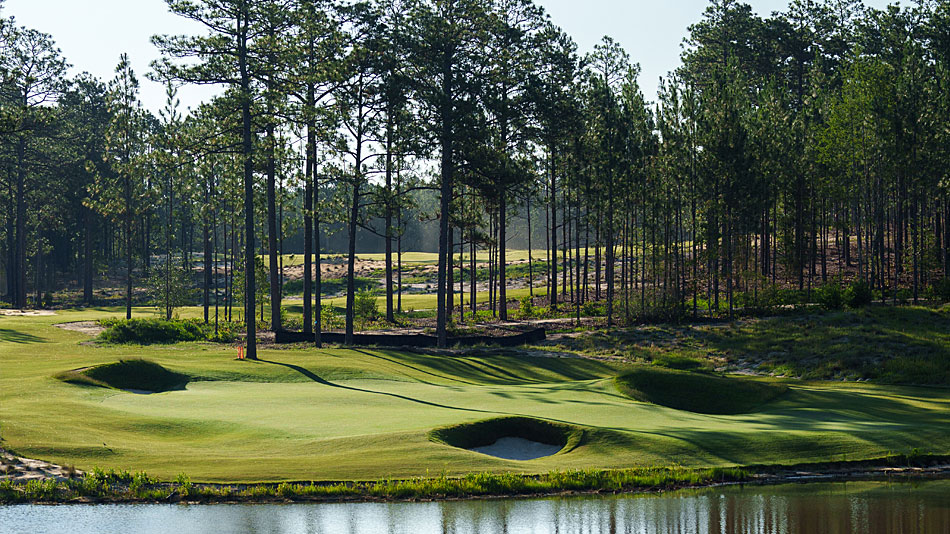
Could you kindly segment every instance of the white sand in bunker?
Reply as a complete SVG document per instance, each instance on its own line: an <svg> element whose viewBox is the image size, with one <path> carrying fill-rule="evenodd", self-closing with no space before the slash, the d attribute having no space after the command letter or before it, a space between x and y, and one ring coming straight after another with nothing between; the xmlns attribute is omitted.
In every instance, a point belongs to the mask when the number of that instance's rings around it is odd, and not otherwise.
<svg viewBox="0 0 950 534"><path fill-rule="evenodd" d="M504 459L523 461L528 460L532 460L553 455L560 451L563 446L542 443L516 437L504 437L499 439L493 444L485 446L469 449L475 452Z"/></svg>

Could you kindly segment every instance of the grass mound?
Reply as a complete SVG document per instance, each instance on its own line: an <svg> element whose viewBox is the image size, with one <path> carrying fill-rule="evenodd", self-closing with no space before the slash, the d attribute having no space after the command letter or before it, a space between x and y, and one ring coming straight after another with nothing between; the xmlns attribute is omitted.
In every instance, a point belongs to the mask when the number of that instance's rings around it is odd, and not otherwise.
<svg viewBox="0 0 950 534"><path fill-rule="evenodd" d="M97 337L100 341L119 344L154 344L199 341L205 340L206 336L201 327L196 321L181 320L139 319L128 319L102 322L108 328Z"/></svg>
<svg viewBox="0 0 950 534"><path fill-rule="evenodd" d="M616 378L616 384L621 392L636 400L697 413L726 415L752 412L787 391L787 386L753 379L718 376L700 373L693 373L653 367L644 367Z"/></svg>
<svg viewBox="0 0 950 534"><path fill-rule="evenodd" d="M561 452L572 450L581 444L585 432L578 427L525 417L504 417L438 428L430 432L429 436L431 440L458 448L469 449L491 445L504 437L514 437L561 447Z"/></svg>
<svg viewBox="0 0 950 534"><path fill-rule="evenodd" d="M189 381L189 377L183 374L172 372L158 364L145 360L121 360L116 363L101 365L84 369L65 372L55 377L65 382L75 384L126 390L133 390L153 392L163 392L180 388Z"/></svg>

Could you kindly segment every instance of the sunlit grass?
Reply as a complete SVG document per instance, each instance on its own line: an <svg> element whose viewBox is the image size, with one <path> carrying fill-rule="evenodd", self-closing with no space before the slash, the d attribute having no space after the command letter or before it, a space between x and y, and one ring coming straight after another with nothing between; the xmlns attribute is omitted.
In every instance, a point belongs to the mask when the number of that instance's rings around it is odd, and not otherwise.
<svg viewBox="0 0 950 534"><path fill-rule="evenodd" d="M91 346L85 334L55 328L53 324L122 314L119 308L61 311L50 317L0 317L0 432L4 446L25 455L87 470L93 467L146 472L166 480L186 472L197 482L410 479L444 472L449 478L485 472L541 474L557 470L619 469L676 463L688 468L868 458L909 451L944 454L950 451L950 390L847 383L790 382L788 392L749 414L705 415L632 400L617 390L613 378L631 369L623 364L575 358L520 357L509 351L430 355L390 350L339 349L264 349L259 362L237 361L235 348L206 343L188 343L164 346ZM510 416L528 417L583 429L584 439L571 451L528 462L500 460L429 440L432 429ZM106 388L67 384L53 377L61 372L141 358L190 377L186 389L150 395L138 395ZM136 309L136 315L152 315L152 310Z"/></svg>

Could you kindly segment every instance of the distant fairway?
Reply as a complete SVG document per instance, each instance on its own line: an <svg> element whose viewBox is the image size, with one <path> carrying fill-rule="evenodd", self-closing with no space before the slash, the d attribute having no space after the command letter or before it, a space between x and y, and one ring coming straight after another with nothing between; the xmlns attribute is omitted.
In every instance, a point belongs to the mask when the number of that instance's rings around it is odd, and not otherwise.
<svg viewBox="0 0 950 534"><path fill-rule="evenodd" d="M484 357L432 356L383 350L293 349L261 351L262 362L235 361L236 349L208 344L105 348L78 344L89 339L85 334L54 328L52 324L120 314L114 309L60 312L52 317L0 317L0 435L5 446L23 455L78 466L143 470L168 480L183 472L199 481L333 480L454 474L476 471L543 473L553 469L608 468L676 463L696 466L862 459L892 453L950 453L950 390L938 388L888 387L865 384L788 382L789 391L751 412L738 415L704 415L631 400L616 388L614 377L628 369L595 360L491 356ZM427 433L437 427L507 415L520 415L583 427L580 445L569 452L527 462L501 460L430 441ZM65 383L53 377L60 372L142 357L190 378L186 389L150 395Z"/></svg>
<svg viewBox="0 0 950 534"><path fill-rule="evenodd" d="M404 311L411 310L434 310L437 305L437 295L433 293L403 293L402 298L402 306ZM516 289L509 288L506 293L508 300L519 300L524 297L530 295L530 290L526 288ZM345 309L346 297L336 297L329 299L323 299L323 303ZM489 302L489 292L477 292L477 302L480 304ZM376 298L381 310L385 311L386 300L385 295L381 295ZM544 288L535 288L534 295L540 297L548 294ZM456 289L454 305L457 312L459 294ZM466 305L470 302L467 290L463 298ZM393 295L394 307L397 297ZM296 311L295 307L290 307L290 311Z"/></svg>
<svg viewBox="0 0 950 534"><path fill-rule="evenodd" d="M405 268L417 265L434 265L438 263L438 252L402 252L402 262ZM506 253L506 261L511 262L527 261L529 258L527 249L521 250L509 249ZM303 252L283 255L285 266L303 265ZM374 261L385 261L385 253L357 253L357 260ZM320 255L323 260L336 261L345 261L347 254L337 253ZM532 250L531 260L540 261L546 260L548 253L544 250ZM476 251L476 262L489 262L489 255L487 251ZM464 252L463 257L467 262L470 257L470 253ZM398 255L394 251L393 256L394 265L397 261ZM457 262L458 252L453 255ZM593 254L593 247L590 253Z"/></svg>

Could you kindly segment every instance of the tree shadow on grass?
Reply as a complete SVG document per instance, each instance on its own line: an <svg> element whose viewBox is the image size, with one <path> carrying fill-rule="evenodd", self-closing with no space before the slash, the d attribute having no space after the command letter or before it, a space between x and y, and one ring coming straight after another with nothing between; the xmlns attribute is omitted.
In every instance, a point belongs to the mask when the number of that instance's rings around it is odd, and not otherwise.
<svg viewBox="0 0 950 534"><path fill-rule="evenodd" d="M286 363L260 359L258 362L286 367L299 373L316 383L327 386L356 392L387 396L432 407L471 412L491 414L496 414L497 412L467 408L457 407L440 404L413 398L399 394L372 390L337 384L327 380L307 369L297 365Z"/></svg>
<svg viewBox="0 0 950 534"><path fill-rule="evenodd" d="M399 394L372 390L333 383L305 368L297 365L281 362L259 359L257 362L285 367L298 372L312 381L322 385L355 392L385 396L431 407L465 412L485 414L493 417L506 416L515 416L539 419L573 425L579 425L577 423L533 415L485 410L446 405L414 398Z"/></svg>
<svg viewBox="0 0 950 534"><path fill-rule="evenodd" d="M616 374L616 369L605 363L592 360L527 357L515 354L507 354L500 351L498 355L475 355L465 354L434 357L429 354L411 352L379 351L392 361L428 374L441 373L441 377L471 384L477 383L508 384L547 383L596 379ZM366 351L358 351L363 354L378 357ZM423 366L430 371L422 371ZM446 375L457 377L453 379Z"/></svg>
<svg viewBox="0 0 950 534"><path fill-rule="evenodd" d="M475 383L463 380L453 377L439 374L399 361L394 358L387 357L364 350L355 349L355 351L367 356L387 361L396 365L402 366L423 374L468 385L476 385ZM428 384L428 382L422 382Z"/></svg>
<svg viewBox="0 0 950 534"><path fill-rule="evenodd" d="M20 344L39 343L46 343L47 340L34 335L10 329L4 329L0 328L0 342L8 342Z"/></svg>

